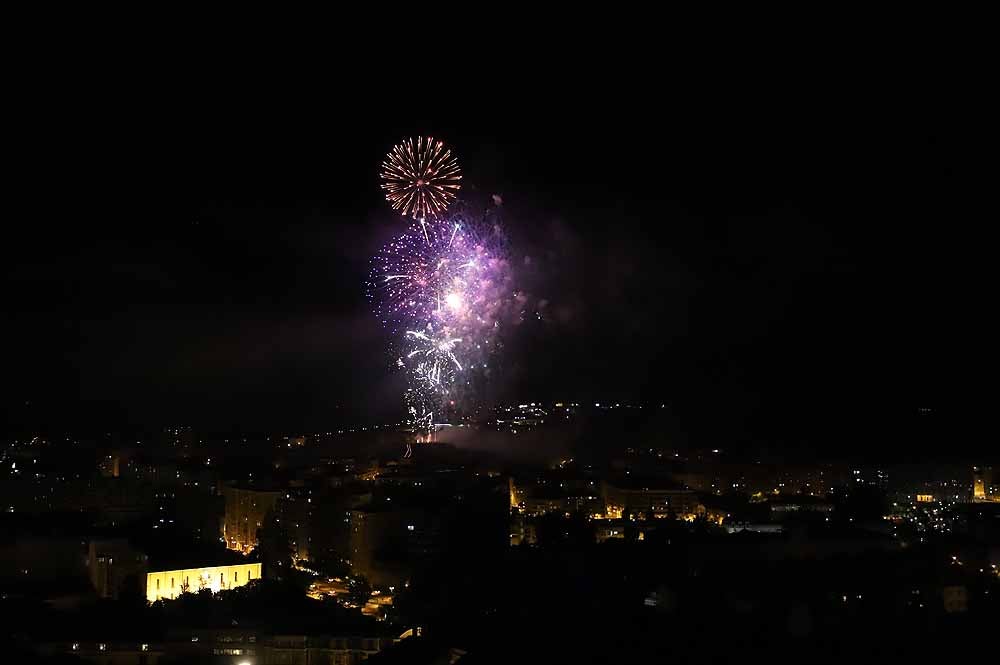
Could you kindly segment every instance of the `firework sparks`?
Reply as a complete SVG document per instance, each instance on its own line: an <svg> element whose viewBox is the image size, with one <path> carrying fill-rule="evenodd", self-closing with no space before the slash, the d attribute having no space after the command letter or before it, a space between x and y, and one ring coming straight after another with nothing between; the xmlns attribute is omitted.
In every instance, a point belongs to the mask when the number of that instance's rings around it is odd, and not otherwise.
<svg viewBox="0 0 1000 665"><path fill-rule="evenodd" d="M382 165L381 176L383 181L382 188L390 205L404 216L408 215L416 219L436 218L441 216L455 198L461 185L461 172L457 158L443 142L432 137L409 138L392 148Z"/></svg>
<svg viewBox="0 0 1000 665"><path fill-rule="evenodd" d="M428 324L426 331L406 331L406 338L414 348L405 355L406 359L411 362L414 370L414 377L428 389L447 395L450 387L454 382L456 372L462 372L463 368L456 355L456 346L462 342L462 338L452 337L446 329L439 334L435 333L432 325Z"/></svg>
<svg viewBox="0 0 1000 665"><path fill-rule="evenodd" d="M477 234L478 225L464 215L456 213L443 218L414 220L403 234L388 243L373 260L368 290L376 314L391 334L398 353L396 364L407 372L409 384L405 397L411 422L417 429L429 431L449 413L472 383L473 375L487 371L487 357L496 349L500 315L510 294L509 266L494 226L491 235L484 237Z"/></svg>
<svg viewBox="0 0 1000 665"><path fill-rule="evenodd" d="M430 322L437 328L445 325L463 334L465 329L492 322L505 292L503 288L507 275L507 262L501 253L476 237L464 221L434 220L413 223L404 234L387 244L374 259L368 290L377 315L384 325L394 333L423 328Z"/></svg>

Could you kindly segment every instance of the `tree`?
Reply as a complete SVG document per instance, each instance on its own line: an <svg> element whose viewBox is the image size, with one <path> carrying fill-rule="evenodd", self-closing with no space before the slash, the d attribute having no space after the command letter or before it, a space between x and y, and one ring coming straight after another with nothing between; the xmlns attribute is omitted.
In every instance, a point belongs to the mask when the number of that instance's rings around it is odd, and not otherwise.
<svg viewBox="0 0 1000 665"><path fill-rule="evenodd" d="M362 575L352 579L348 587L348 597L351 603L360 607L364 606L367 602L371 595L372 588L366 577Z"/></svg>

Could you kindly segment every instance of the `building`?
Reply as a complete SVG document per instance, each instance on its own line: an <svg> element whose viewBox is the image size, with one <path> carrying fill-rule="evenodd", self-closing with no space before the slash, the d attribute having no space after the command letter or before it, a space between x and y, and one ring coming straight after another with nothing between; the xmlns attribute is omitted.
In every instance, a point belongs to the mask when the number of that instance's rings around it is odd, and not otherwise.
<svg viewBox="0 0 1000 665"><path fill-rule="evenodd" d="M771 519L776 521L780 521L799 514L813 513L823 515L828 515L832 513L834 507L832 503L817 497L800 496L796 497L779 497L768 501Z"/></svg>
<svg viewBox="0 0 1000 665"><path fill-rule="evenodd" d="M624 520L610 520L602 521L596 525L594 532L596 542L603 543L609 540L623 540L626 536L626 524Z"/></svg>
<svg viewBox="0 0 1000 665"><path fill-rule="evenodd" d="M727 533L731 534L743 532L756 533L779 534L784 531L784 526L780 524L768 523L757 523L741 521L732 523L725 526Z"/></svg>
<svg viewBox="0 0 1000 665"><path fill-rule="evenodd" d="M327 490L316 495L311 503L311 517L308 543L310 560L323 562L338 561L344 558L349 558L349 541L351 530L350 514L352 509L368 503L371 499L371 493L355 493L348 487L340 487Z"/></svg>
<svg viewBox="0 0 1000 665"><path fill-rule="evenodd" d="M196 552L183 546L183 560L153 561L124 538L91 539L88 549L87 563L90 580L99 597L117 599L126 594L135 594L145 598L149 602L175 598L186 591L195 592L206 589L216 592L241 586L261 577L262 563L246 563L241 556L224 551L216 552L206 549ZM200 559L214 561L211 565L190 564ZM225 563L217 557L222 554L225 559L233 559Z"/></svg>
<svg viewBox="0 0 1000 665"><path fill-rule="evenodd" d="M311 547L313 516L313 503L310 490L289 490L276 503L273 516L280 521L287 536L290 550L294 561L302 561L311 559Z"/></svg>
<svg viewBox="0 0 1000 665"><path fill-rule="evenodd" d="M62 658L69 658L68 662L87 662L114 665L156 665L164 656L163 645L139 642L103 641L75 641L68 642L44 643L36 645L37 653L56 662L63 662Z"/></svg>
<svg viewBox="0 0 1000 665"><path fill-rule="evenodd" d="M173 599L185 592L195 592L206 589L216 592L243 586L252 581L261 577L261 563L244 563L244 564L212 566L148 572L145 579L145 593L147 601L152 602L167 599Z"/></svg>
<svg viewBox="0 0 1000 665"><path fill-rule="evenodd" d="M282 492L277 491L229 487L224 487L223 494L225 502L224 537L227 548L246 554L258 545L258 531L274 509Z"/></svg>
<svg viewBox="0 0 1000 665"><path fill-rule="evenodd" d="M986 501L986 482L984 470L977 467L973 467L973 501Z"/></svg>
<svg viewBox="0 0 1000 665"><path fill-rule="evenodd" d="M235 628L170 630L163 640L153 643L139 641L125 642L99 638L67 640L39 643L35 647L37 654L50 658L67 658L67 662L92 662L111 665L154 665L159 662L251 663L255 665L306 665L318 663L326 665L358 665L385 648L420 632L419 628L406 630L400 637L374 633L335 636L323 635L267 634L235 627Z"/></svg>
<svg viewBox="0 0 1000 665"><path fill-rule="evenodd" d="M98 467L102 476L116 478L120 477L120 457L118 453L116 453L105 455L100 461Z"/></svg>
<svg viewBox="0 0 1000 665"><path fill-rule="evenodd" d="M511 514L510 527L510 546L531 545L537 545L537 530L535 524L524 516L518 513Z"/></svg>
<svg viewBox="0 0 1000 665"><path fill-rule="evenodd" d="M399 511L387 509L383 507L367 506L350 511L349 557L352 572L356 575L363 575L375 586L385 586L401 584L407 575L388 562L399 559L398 553L405 552L407 531L410 526Z"/></svg>
<svg viewBox="0 0 1000 665"><path fill-rule="evenodd" d="M551 472L543 474L539 474L518 480L511 476L508 481L511 511L531 516L579 513L586 515L604 514L604 507L596 481L592 478L577 476L564 472Z"/></svg>
<svg viewBox="0 0 1000 665"><path fill-rule="evenodd" d="M604 482L602 486L606 516L611 519L635 517L637 519L654 519L672 517L686 519L691 519L698 514L700 508L695 491L666 486L666 482L655 479L627 479L610 482Z"/></svg>
<svg viewBox="0 0 1000 665"><path fill-rule="evenodd" d="M398 638L378 637L326 637L299 635L275 635L264 640L257 651L262 664L287 665L304 665L312 663L328 663L332 665L357 665L398 640Z"/></svg>
<svg viewBox="0 0 1000 665"><path fill-rule="evenodd" d="M143 594L143 584L148 562L146 555L132 547L126 539L118 538L91 540L88 547L87 563L90 580L99 597L117 599L124 593L130 591L137 594Z"/></svg>
<svg viewBox="0 0 1000 665"><path fill-rule="evenodd" d="M1000 492L994 485L994 476L992 467L986 466L984 467L973 467L973 485L972 500L975 502L989 502L1000 501Z"/></svg>
<svg viewBox="0 0 1000 665"><path fill-rule="evenodd" d="M171 498L163 500L169 515L176 519L177 524L191 533L195 539L203 543L217 544L224 539L224 526L225 504L224 498L213 485L206 488L202 487L182 486L175 488L171 493Z"/></svg>
<svg viewBox="0 0 1000 665"><path fill-rule="evenodd" d="M554 492L546 495L542 493L525 497L520 505L520 509L525 515L534 516L539 516L553 513L562 514L569 512L566 497Z"/></svg>

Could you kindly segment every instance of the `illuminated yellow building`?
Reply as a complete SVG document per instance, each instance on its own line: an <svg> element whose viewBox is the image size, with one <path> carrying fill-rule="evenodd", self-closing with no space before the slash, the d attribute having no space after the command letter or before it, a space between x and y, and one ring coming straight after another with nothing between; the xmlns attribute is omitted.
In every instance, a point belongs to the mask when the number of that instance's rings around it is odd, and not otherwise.
<svg viewBox="0 0 1000 665"><path fill-rule="evenodd" d="M935 500L934 495L930 494L916 494L916 501L919 503L933 503Z"/></svg>
<svg viewBox="0 0 1000 665"><path fill-rule="evenodd" d="M992 469L988 468L973 467L973 501L987 501L987 486L989 482Z"/></svg>
<svg viewBox="0 0 1000 665"><path fill-rule="evenodd" d="M216 592L242 586L261 577L261 563L252 563L164 571L148 572L146 576L146 597L149 602L165 599L173 599L185 592L196 592L206 589Z"/></svg>
<svg viewBox="0 0 1000 665"><path fill-rule="evenodd" d="M120 459L118 454L104 456L99 465L99 470L103 476L116 478L120 477Z"/></svg>
<svg viewBox="0 0 1000 665"><path fill-rule="evenodd" d="M509 486L510 508L513 510L518 510L523 499L524 492L516 486L515 481L513 477L509 477L508 482Z"/></svg>

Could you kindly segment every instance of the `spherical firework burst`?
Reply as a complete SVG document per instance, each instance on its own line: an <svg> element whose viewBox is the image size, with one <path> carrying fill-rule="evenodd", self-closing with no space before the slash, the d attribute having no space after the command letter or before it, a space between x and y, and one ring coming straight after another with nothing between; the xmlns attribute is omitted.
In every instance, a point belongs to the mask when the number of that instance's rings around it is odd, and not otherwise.
<svg viewBox="0 0 1000 665"><path fill-rule="evenodd" d="M390 151L382 165L381 176L387 202L404 216L409 215L415 219L438 218L456 197L462 177L457 158L443 142L432 137L419 137L405 140Z"/></svg>
<svg viewBox="0 0 1000 665"><path fill-rule="evenodd" d="M464 327L491 323L504 294L508 266L505 257L478 236L465 218L459 216L413 222L404 233L386 245L374 259L368 290L378 316L384 325L392 331L422 329L428 322L436 326Z"/></svg>

